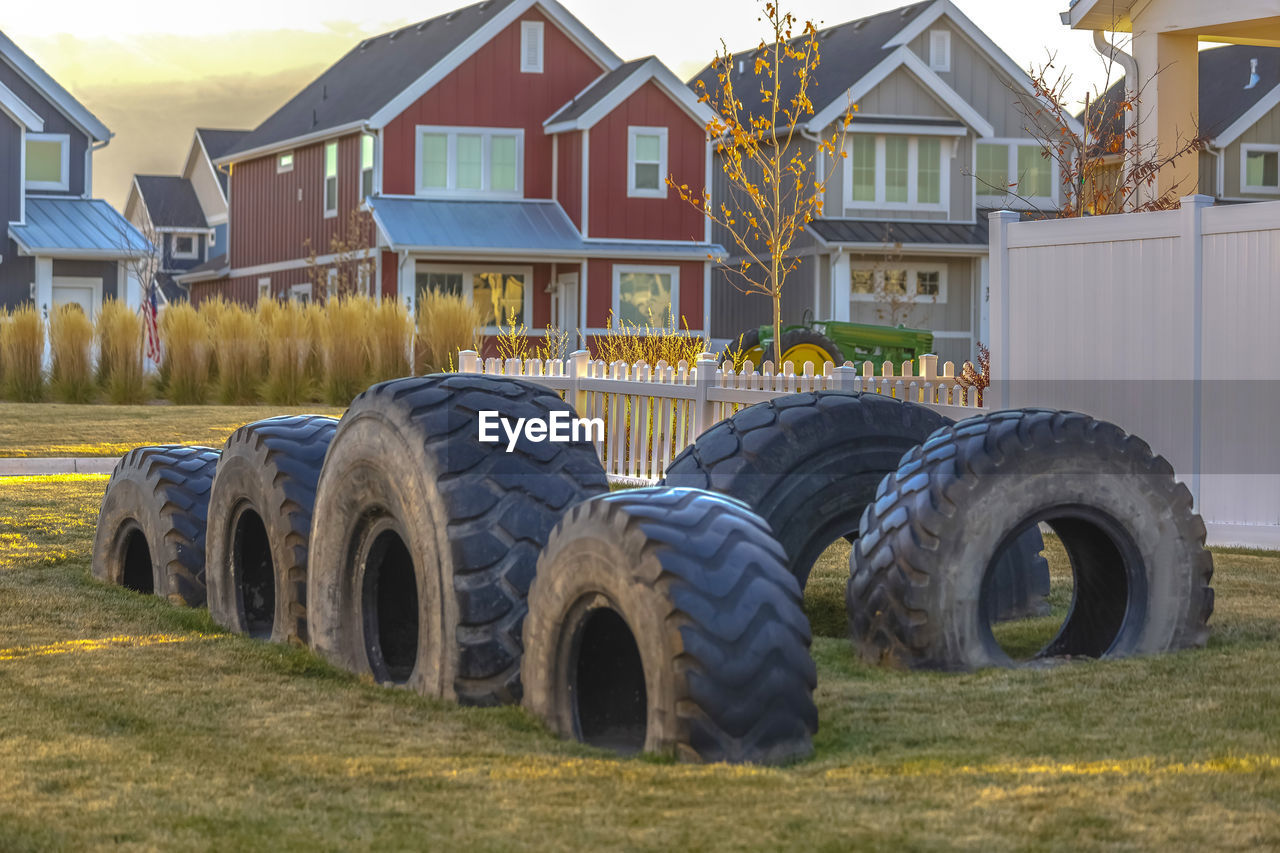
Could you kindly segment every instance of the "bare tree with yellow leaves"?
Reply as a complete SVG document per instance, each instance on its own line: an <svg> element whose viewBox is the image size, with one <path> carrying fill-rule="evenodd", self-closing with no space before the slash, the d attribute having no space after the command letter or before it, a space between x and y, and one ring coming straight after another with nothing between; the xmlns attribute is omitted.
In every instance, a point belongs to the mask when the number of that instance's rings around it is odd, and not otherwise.
<svg viewBox="0 0 1280 853"><path fill-rule="evenodd" d="M814 74L820 63L818 32L813 21L806 21L796 37L797 19L774 2L765 2L761 19L770 31L752 56L752 76L734 75L737 58L723 45L713 64L717 91L709 91L704 81L698 81L699 98L716 114L707 127L729 187L728 197L713 204L709 186L700 195L668 176L667 184L712 221L730 233L743 258L736 267L725 267L737 289L745 294L763 294L772 300L775 358L781 364L781 299L788 275L801 261L790 252L798 235L811 220L822 213L826 180L815 167L820 156L845 159L845 134L856 107L851 103L830 133L816 138L802 136L803 126L816 112L809 95L816 84ZM758 92L738 92L758 82Z"/></svg>

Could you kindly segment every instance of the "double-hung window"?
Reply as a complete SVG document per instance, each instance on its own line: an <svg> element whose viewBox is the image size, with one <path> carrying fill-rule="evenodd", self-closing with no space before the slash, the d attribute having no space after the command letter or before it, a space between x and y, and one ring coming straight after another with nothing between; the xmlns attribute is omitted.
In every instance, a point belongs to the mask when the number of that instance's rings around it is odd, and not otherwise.
<svg viewBox="0 0 1280 853"><path fill-rule="evenodd" d="M1280 194L1280 145L1247 144L1242 146L1242 192L1253 193Z"/></svg>
<svg viewBox="0 0 1280 853"><path fill-rule="evenodd" d="M980 140L976 147L976 194L982 206L1015 203L1020 200L1046 206L1053 205L1057 194L1054 178L1054 162L1044 156L1044 150L1039 143L1026 140Z"/></svg>
<svg viewBox="0 0 1280 853"><path fill-rule="evenodd" d="M854 260L850 260L850 297L853 302L895 301L923 303L945 303L947 299L947 269L945 265L877 263Z"/></svg>
<svg viewBox="0 0 1280 853"><path fill-rule="evenodd" d="M474 267L443 264L428 264L419 262L415 270L415 285L417 304L421 305L425 294L431 291L464 296L480 309L486 331L491 334L510 321L517 326L525 324L530 316L532 289L532 273L530 268L485 265Z"/></svg>
<svg viewBox="0 0 1280 853"><path fill-rule="evenodd" d="M69 185L70 135L64 134L27 133L25 145L25 185L27 189L40 190L68 191Z"/></svg>
<svg viewBox="0 0 1280 853"><path fill-rule="evenodd" d="M949 179L950 143L945 144L940 137L860 134L851 134L849 143L848 176L845 182L846 207L946 211L948 202L947 193Z"/></svg>
<svg viewBox="0 0 1280 853"><path fill-rule="evenodd" d="M174 234L172 236L171 253L174 258L185 259L195 259L198 255L197 238L193 235Z"/></svg>
<svg viewBox="0 0 1280 853"><path fill-rule="evenodd" d="M338 210L338 144L337 140L325 143L324 150L324 175L323 194L324 216L328 218L337 216Z"/></svg>
<svg viewBox="0 0 1280 853"><path fill-rule="evenodd" d="M628 197L666 198L667 190L665 180L668 164L668 130L664 127L644 127L630 126L628 130Z"/></svg>
<svg viewBox="0 0 1280 853"><path fill-rule="evenodd" d="M520 196L522 192L523 150L523 130L514 128L458 128L419 126L417 140L417 186L419 195L477 195Z"/></svg>
<svg viewBox="0 0 1280 853"><path fill-rule="evenodd" d="M679 268L674 266L632 266L616 265L613 269L613 305L614 325L630 324L670 328L676 325L675 317L679 300Z"/></svg>

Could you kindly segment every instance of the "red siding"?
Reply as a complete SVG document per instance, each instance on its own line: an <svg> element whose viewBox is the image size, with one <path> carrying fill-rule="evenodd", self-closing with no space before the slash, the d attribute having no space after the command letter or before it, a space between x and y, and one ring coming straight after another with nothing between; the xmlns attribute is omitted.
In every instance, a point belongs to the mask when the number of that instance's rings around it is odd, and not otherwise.
<svg viewBox="0 0 1280 853"><path fill-rule="evenodd" d="M582 171L581 154L581 144L583 135L580 131L558 134L557 194L559 203L576 227L581 228Z"/></svg>
<svg viewBox="0 0 1280 853"><path fill-rule="evenodd" d="M295 149L293 171L276 173L276 155L235 163L231 176L229 250L232 269L300 259L307 256L306 241L309 236L316 255L329 254L330 239L345 232L350 212L359 205L359 133L339 139L339 167L338 216L325 219L323 213L323 178L324 142Z"/></svg>
<svg viewBox="0 0 1280 853"><path fill-rule="evenodd" d="M591 129L588 150L590 178L588 220L589 237L596 238L703 241L705 237L704 216L670 189L665 199L627 197L627 126L668 127L668 171L679 184L687 184L695 193L701 193L705 184L707 143L704 129L653 83L648 82Z"/></svg>
<svg viewBox="0 0 1280 853"><path fill-rule="evenodd" d="M383 298L396 297L398 292L399 258L395 253L384 250L381 254L381 290Z"/></svg>
<svg viewBox="0 0 1280 853"><path fill-rule="evenodd" d="M684 319L677 324L683 328L686 321L689 328L695 330L703 328L704 263L699 261L659 261L651 259L618 259L593 259L588 262L587 309L587 323L590 328L603 328L612 307L613 271L615 265L636 266L670 266L679 268L679 315Z"/></svg>
<svg viewBox="0 0 1280 853"><path fill-rule="evenodd" d="M384 132L383 193L414 195L415 149L415 127L420 124L449 126L524 127L524 196L528 198L551 198L551 139L543 131L542 123L603 72L595 62L537 10L532 8L521 19L544 21L544 74L520 73L520 22L515 23L489 41L453 72L388 124Z"/></svg>

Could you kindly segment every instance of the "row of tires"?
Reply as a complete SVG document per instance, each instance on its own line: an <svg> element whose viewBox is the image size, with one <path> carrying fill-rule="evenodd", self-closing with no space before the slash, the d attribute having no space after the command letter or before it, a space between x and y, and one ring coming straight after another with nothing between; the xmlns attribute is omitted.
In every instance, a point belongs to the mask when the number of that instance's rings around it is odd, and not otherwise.
<svg viewBox="0 0 1280 853"><path fill-rule="evenodd" d="M808 755L818 723L809 625L802 609L803 587L818 553L841 535L854 540L847 600L853 644L868 659L914 667L957 669L1009 663L991 639L990 621L1038 607L1048 586L1038 522L1050 522L1062 538L1077 574L1077 596L1063 630L1042 655L1121 656L1204 644L1212 603L1212 565L1188 494L1144 443L1110 425L1064 412L1007 412L952 425L930 410L880 396L822 392L788 396L744 410L708 431L672 463L663 486L612 493L591 444L517 441L513 449L478 441L476 413L495 410L507 418L544 418L569 408L556 393L517 380L453 374L377 384L358 397L340 421L317 416L273 418L241 427L222 448L140 447L120 461L107 487L95 541L93 570L99 579L209 610L227 628L266 639L307 645L347 670L469 705L524 704L560 734L622 751L651 750L699 761L787 762Z"/></svg>

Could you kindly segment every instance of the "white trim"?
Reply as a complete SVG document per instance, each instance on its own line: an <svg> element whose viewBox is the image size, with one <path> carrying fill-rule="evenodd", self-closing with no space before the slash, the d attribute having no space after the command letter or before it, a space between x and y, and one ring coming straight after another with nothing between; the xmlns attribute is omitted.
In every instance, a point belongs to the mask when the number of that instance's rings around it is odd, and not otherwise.
<svg viewBox="0 0 1280 853"><path fill-rule="evenodd" d="M582 196L581 203L581 225L580 232L585 240L589 235L589 203L590 169L589 151L590 129L582 129L582 172L581 181L582 185L581 192Z"/></svg>
<svg viewBox="0 0 1280 853"><path fill-rule="evenodd" d="M930 119L919 117L908 117L925 123L917 124L897 124L885 122L862 122L856 121L850 124L847 133L871 133L892 135L964 137L968 136L970 131L967 127L951 125L936 125L926 124Z"/></svg>
<svg viewBox="0 0 1280 853"><path fill-rule="evenodd" d="M916 262L901 263L889 261L885 262L865 261L850 257L849 264L850 271L871 271L873 275L873 293L863 293L854 291L851 274L849 292L851 302L876 302L884 298L884 272L889 269L906 271L907 294L914 304L946 304L948 294L948 264L923 264ZM918 274L923 273L939 273L939 293L935 296L921 296L918 291Z"/></svg>
<svg viewBox="0 0 1280 853"><path fill-rule="evenodd" d="M551 185L551 199L558 202L558 180L559 176L558 135L553 135L551 140L552 142L552 162Z"/></svg>
<svg viewBox="0 0 1280 853"><path fill-rule="evenodd" d="M634 198L650 198L665 199L667 195L666 177L668 173L668 128L647 126L627 126L627 196ZM636 138L641 135L658 137L659 149L657 165L659 185L656 189L636 187L635 170L638 163L636 159ZM646 165L651 161L645 161Z"/></svg>
<svg viewBox="0 0 1280 853"><path fill-rule="evenodd" d="M313 286L311 282L304 282L291 285L289 289L289 300L294 301L311 302L314 297Z"/></svg>
<svg viewBox="0 0 1280 853"><path fill-rule="evenodd" d="M210 170L215 185L223 202L224 211L221 215L222 221L226 221L226 210L229 204L227 193L219 179L219 171L209 154L198 129L194 133L195 138L203 157L201 158ZM188 170L184 168L184 176L190 180L190 175L187 174ZM214 225L214 220L210 217L209 223ZM188 162L191 160L189 155Z"/></svg>
<svg viewBox="0 0 1280 853"><path fill-rule="evenodd" d="M951 31L944 29L934 29L929 31L929 66L932 71L948 73L952 70L952 54Z"/></svg>
<svg viewBox="0 0 1280 853"><path fill-rule="evenodd" d="M414 178L415 198L439 198L510 199L523 198L524 129L517 127L479 127L416 125L414 133ZM515 165L515 190L494 191L488 188L491 182L491 145L494 137L516 137ZM481 137L481 189L457 189L457 140L460 135L476 135ZM446 137L446 187L424 187L422 171L422 142L425 134L441 135Z"/></svg>
<svg viewBox="0 0 1280 853"><path fill-rule="evenodd" d="M948 18L950 23L980 48L1002 70L1013 79L1029 94L1036 95L1035 87L1024 70L988 36L949 0L935 0L934 4L919 15L885 44L884 48L898 48L906 46L944 15ZM1069 127L1078 136L1084 136L1084 128L1075 117L1068 116ZM990 136L994 132L980 135Z"/></svg>
<svg viewBox="0 0 1280 853"><path fill-rule="evenodd" d="M714 165L713 146L709 133L705 137L705 171L703 205L711 205L714 201L712 197L714 177ZM704 242L710 244L712 240L712 221L704 209ZM824 158L819 157L819 168L825 162Z"/></svg>
<svg viewBox="0 0 1280 853"><path fill-rule="evenodd" d="M377 194L379 189L377 164L378 160L378 138L374 133L365 132L360 135L360 191L361 201ZM370 145L370 164L366 167L364 163L364 155L366 139ZM364 188L364 179L366 171L371 174L370 187L367 193Z"/></svg>
<svg viewBox="0 0 1280 853"><path fill-rule="evenodd" d="M70 176L69 172L70 164L70 135L57 133L27 133L23 142L23 186L29 190L44 190L65 192L69 191ZM61 142L61 169L62 177L61 181L33 181L26 178L25 148L28 142Z"/></svg>
<svg viewBox="0 0 1280 853"><path fill-rule="evenodd" d="M544 132L550 134L590 128L612 112L630 97L644 84L651 81L657 85L694 120L704 129L714 118L716 114L704 103L700 102L689 87L681 82L657 57L650 57L610 91L599 101L574 119L552 123L555 114L544 123ZM556 112L564 111L565 106Z"/></svg>
<svg viewBox="0 0 1280 853"><path fill-rule="evenodd" d="M25 185L26 159L25 152L26 144L26 135L27 131L24 125L19 124L19 172L20 178ZM19 215L18 224L26 225L26 209L27 193L24 186L18 193L19 199Z"/></svg>
<svg viewBox="0 0 1280 853"><path fill-rule="evenodd" d="M170 257L175 260L182 259L187 260L199 258L199 239L198 235L187 232L170 232ZM190 252L179 252L177 247L178 239L189 238L192 242L192 248Z"/></svg>
<svg viewBox="0 0 1280 853"><path fill-rule="evenodd" d="M1272 144L1249 143L1241 145L1240 180L1240 193L1246 193L1280 195L1280 186L1251 185L1247 183L1247 169L1249 153L1272 153L1277 155L1277 159L1280 160L1280 145Z"/></svg>
<svg viewBox="0 0 1280 853"><path fill-rule="evenodd" d="M0 81L0 111L2 111L26 130L35 133L44 131L44 122L41 116L25 103L9 88Z"/></svg>
<svg viewBox="0 0 1280 853"><path fill-rule="evenodd" d="M1280 105L1280 86L1276 86L1251 108L1225 129L1213 140L1212 147L1225 148L1234 143L1248 130L1256 124L1270 112Z"/></svg>
<svg viewBox="0 0 1280 853"><path fill-rule="evenodd" d="M418 272L427 272L457 273L462 275L462 291L467 300L474 303L474 276L478 274L493 273L523 275L525 281L523 292L522 317L516 321L530 327L532 322L534 277L532 265L496 264L482 263L439 263L434 260L411 256L408 261L414 265L414 297L416 303L416 276ZM493 335L500 333L499 325L482 327L484 334ZM506 318L497 318L501 324Z"/></svg>
<svg viewBox="0 0 1280 853"><path fill-rule="evenodd" d="M904 66L915 75L923 85L981 137L993 136L995 132L992 124L934 72L909 47L898 47L870 71L848 88L842 97L838 97L807 122L806 129L814 133L820 133L844 114L848 103L856 103L881 83L895 70Z"/></svg>
<svg viewBox="0 0 1280 853"><path fill-rule="evenodd" d="M641 265L621 263L611 264L612 292L610 309L616 325L621 322L620 311L620 282L622 274L642 274L669 275L671 284L670 309L677 328L680 326L683 316L680 312L679 287L680 269L679 265ZM665 318L652 318L653 322L661 324Z"/></svg>
<svg viewBox="0 0 1280 853"><path fill-rule="evenodd" d="M88 288L92 291L90 319L96 318L102 309L104 284L102 277L66 276L52 276L49 311L56 307L53 294L58 287L73 288ZM125 282L121 280L117 269L117 298L124 302L122 290Z"/></svg>
<svg viewBox="0 0 1280 853"><path fill-rule="evenodd" d="M520 34L520 73L543 73L544 62L545 36L544 32L545 24L541 21L521 21ZM529 49L531 37L536 39L536 50L531 53Z"/></svg>
<svg viewBox="0 0 1280 853"><path fill-rule="evenodd" d="M259 302L265 297L268 299L272 298L272 281L270 276L259 277L257 283L257 298Z"/></svg>
<svg viewBox="0 0 1280 853"><path fill-rule="evenodd" d="M711 327L711 300L712 266L710 261L705 261L703 265L704 269L703 278L703 330L709 336ZM819 264L814 264L816 270Z"/></svg>
<svg viewBox="0 0 1280 853"><path fill-rule="evenodd" d="M327 219L337 217L339 211L340 169L340 149L339 140L326 141L322 150L322 203L323 217ZM331 207L330 203L329 192L328 154L331 148L334 154L334 168L333 173L334 189Z"/></svg>
<svg viewBox="0 0 1280 853"><path fill-rule="evenodd" d="M921 203L917 201L919 190L919 137L900 133L891 135L907 139L908 149L907 178L907 202L886 202L887 194L886 150L888 134L875 134L875 201L855 201L853 197L853 154L854 134L846 136L847 155L843 191L844 210L879 210L941 212L950 212L950 158L945 147L939 141L939 201L935 203Z"/></svg>
<svg viewBox="0 0 1280 853"><path fill-rule="evenodd" d="M1025 203L1029 203L1034 207L1058 207L1061 193L1062 176L1057 162L1052 159L1045 160L1050 172L1051 196L1033 196L1013 197L1018 193L1019 175L1017 165L1019 148L1026 147L1043 150L1043 144L1036 140L1027 138L993 137L975 140L973 159L974 163L972 180L976 207L1023 209ZM983 193L984 186L979 186L978 163L978 148L983 145L1005 146L1008 150L1007 173L1011 187L1003 194Z"/></svg>
<svg viewBox="0 0 1280 853"><path fill-rule="evenodd" d="M293 172L295 164L295 149L288 149L290 150L279 152L276 156L276 173L281 174ZM287 163L285 162L287 157Z"/></svg>
<svg viewBox="0 0 1280 853"><path fill-rule="evenodd" d="M354 132L365 130L369 125L364 121L354 121L336 127L318 130L310 133L271 143L242 151L234 151L213 161L215 166L228 165L238 162L244 162L279 152L303 148L315 143L348 135Z"/></svg>
<svg viewBox="0 0 1280 853"><path fill-rule="evenodd" d="M604 69L613 70L622 64L622 60L556 0L516 0L456 46L453 50L409 86L370 117L368 124L376 128L384 127L465 62L481 47L520 18L536 4L542 13Z"/></svg>
<svg viewBox="0 0 1280 853"><path fill-rule="evenodd" d="M112 138L113 133L4 34L0 31L0 55L23 77L55 107L83 132L96 141L105 142Z"/></svg>

